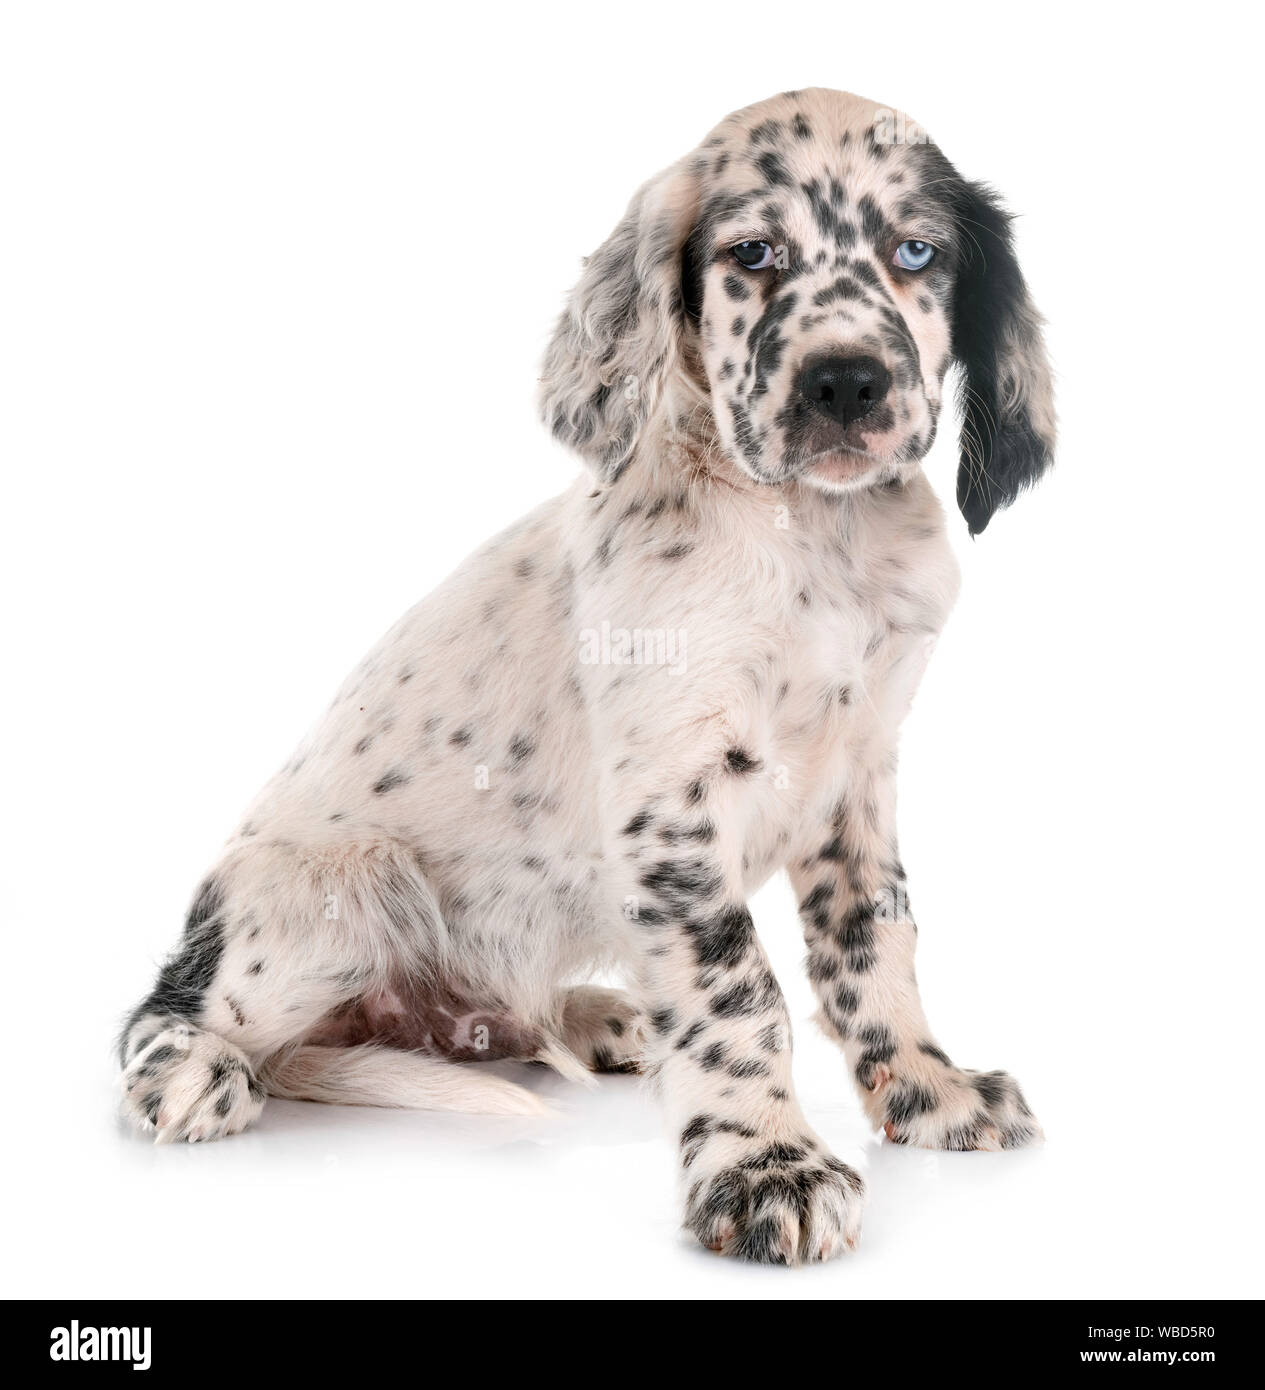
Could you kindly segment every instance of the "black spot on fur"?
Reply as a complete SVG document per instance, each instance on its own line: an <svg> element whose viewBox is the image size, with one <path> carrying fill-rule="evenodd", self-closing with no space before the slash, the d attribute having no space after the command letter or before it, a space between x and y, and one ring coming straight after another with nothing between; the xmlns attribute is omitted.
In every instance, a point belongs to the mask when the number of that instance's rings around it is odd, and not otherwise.
<svg viewBox="0 0 1265 1390"><path fill-rule="evenodd" d="M836 979L841 971L840 963L833 957L819 950L811 952L808 964L808 976L810 981L815 984L828 983Z"/></svg>
<svg viewBox="0 0 1265 1390"><path fill-rule="evenodd" d="M767 971L753 978L741 980L725 989L712 1000L712 1010L719 1017L734 1017L756 1015L766 1011L780 1004L781 998L776 980Z"/></svg>
<svg viewBox="0 0 1265 1390"><path fill-rule="evenodd" d="M805 1146L784 1142L777 1142L750 1155L742 1161L741 1167L748 1170L773 1168L802 1162L809 1152Z"/></svg>
<svg viewBox="0 0 1265 1390"><path fill-rule="evenodd" d="M1007 1078L1004 1073L979 1073L971 1077L971 1084L986 1105L996 1108L1004 1104L1009 1097L1010 1091Z"/></svg>
<svg viewBox="0 0 1265 1390"><path fill-rule="evenodd" d="M856 1012L860 1004L860 999L857 990L849 985L843 984L838 987L834 996L834 1002L835 1006L841 1014L850 1015Z"/></svg>
<svg viewBox="0 0 1265 1390"><path fill-rule="evenodd" d="M639 877L641 886L656 893L672 905L686 907L718 891L723 881L715 867L701 860L663 860L649 869Z"/></svg>
<svg viewBox="0 0 1265 1390"><path fill-rule="evenodd" d="M725 755L726 766L729 771L738 775L748 775L758 770L762 765L761 760L753 757L742 748L735 747L728 750Z"/></svg>
<svg viewBox="0 0 1265 1390"><path fill-rule="evenodd" d="M888 1097L886 1103L887 1119L893 1124L899 1126L911 1119L934 1110L937 1106L937 1098L932 1092L921 1086L910 1085L894 1091Z"/></svg>
<svg viewBox="0 0 1265 1390"><path fill-rule="evenodd" d="M839 929L839 936L848 969L855 973L865 973L873 967L876 959L875 910L872 904L861 903L854 906L844 917Z"/></svg>
<svg viewBox="0 0 1265 1390"><path fill-rule="evenodd" d="M753 127L750 131L748 137L751 144L773 143L780 137L783 127L780 121L773 119L768 119Z"/></svg>
<svg viewBox="0 0 1265 1390"><path fill-rule="evenodd" d="M513 738L509 745L509 755L511 767L516 767L531 757L537 747L534 740L525 733L520 733Z"/></svg>
<svg viewBox="0 0 1265 1390"><path fill-rule="evenodd" d="M711 1133L712 1123L711 1117L704 1115L699 1115L692 1118L685 1126L682 1131L680 1141L683 1146L707 1137Z"/></svg>
<svg viewBox="0 0 1265 1390"><path fill-rule="evenodd" d="M800 904L800 912L809 917L820 930L825 930L829 921L829 907L833 899L835 891L835 885L828 881L817 883Z"/></svg>
<svg viewBox="0 0 1265 1390"><path fill-rule="evenodd" d="M744 908L728 908L700 922L686 922L685 927L694 948L695 958L701 966L718 965L732 969L746 954L755 935L750 913Z"/></svg>
<svg viewBox="0 0 1265 1390"><path fill-rule="evenodd" d="M228 1056L220 1055L215 1058L210 1066L210 1081L207 1090L212 1091L225 1084L235 1075L244 1069L243 1065L239 1059Z"/></svg>
<svg viewBox="0 0 1265 1390"><path fill-rule="evenodd" d="M757 159L757 164L762 174L771 185L784 187L791 185L791 179L789 171L783 159L775 151L765 151Z"/></svg>
<svg viewBox="0 0 1265 1390"><path fill-rule="evenodd" d="M776 1024L770 1024L761 1030L757 1038L759 1045L767 1051L774 1053L782 1052L786 1039L786 1032L782 1025Z"/></svg>
<svg viewBox="0 0 1265 1390"><path fill-rule="evenodd" d="M876 1078L877 1067L890 1061L896 1053L896 1041L890 1030L882 1024L872 1024L859 1029L856 1035L864 1050L856 1065L855 1072L858 1081L866 1090L871 1089Z"/></svg>

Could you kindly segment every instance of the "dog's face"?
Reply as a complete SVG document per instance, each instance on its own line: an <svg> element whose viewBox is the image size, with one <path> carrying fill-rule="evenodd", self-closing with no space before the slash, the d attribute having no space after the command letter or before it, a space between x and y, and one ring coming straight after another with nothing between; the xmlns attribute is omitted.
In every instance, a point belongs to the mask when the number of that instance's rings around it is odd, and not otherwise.
<svg viewBox="0 0 1265 1390"><path fill-rule="evenodd" d="M935 194L936 170L923 145L883 144L867 103L805 95L731 117L703 146L701 215L686 246L686 305L699 326L700 353L718 432L729 454L757 481L773 483L796 477L826 489L848 488L903 475L926 453L934 437L944 377L952 358L950 313L956 231L952 212Z"/></svg>
<svg viewBox="0 0 1265 1390"><path fill-rule="evenodd" d="M916 125L890 110L842 93L814 90L782 96L727 117L694 153L644 187L611 239L591 258L545 361L545 409L552 426L609 477L628 465L650 426L706 438L758 483L776 485L795 480L832 492L903 479L915 470L934 439L947 370L955 360L963 368L963 437L957 496L974 533L1047 466L1053 442L1053 405L1038 323L1011 248L1007 218L987 189L965 182Z"/></svg>

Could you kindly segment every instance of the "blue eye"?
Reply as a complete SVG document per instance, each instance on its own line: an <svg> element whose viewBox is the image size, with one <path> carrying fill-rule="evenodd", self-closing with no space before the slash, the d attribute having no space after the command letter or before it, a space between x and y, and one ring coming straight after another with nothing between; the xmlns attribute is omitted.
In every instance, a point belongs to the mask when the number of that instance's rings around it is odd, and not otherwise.
<svg viewBox="0 0 1265 1390"><path fill-rule="evenodd" d="M934 257L936 248L930 244L919 240L909 240L900 244L893 259L895 264L907 270L917 271L925 268Z"/></svg>
<svg viewBox="0 0 1265 1390"><path fill-rule="evenodd" d="M773 266L775 259L774 249L769 243L762 241L744 241L731 248L731 253L741 265L750 270L760 270Z"/></svg>

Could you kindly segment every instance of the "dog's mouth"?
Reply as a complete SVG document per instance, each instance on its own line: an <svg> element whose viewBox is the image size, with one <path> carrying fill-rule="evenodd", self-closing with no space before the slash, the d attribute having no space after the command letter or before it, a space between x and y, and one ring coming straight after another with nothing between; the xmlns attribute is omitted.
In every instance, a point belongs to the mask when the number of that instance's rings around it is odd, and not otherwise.
<svg viewBox="0 0 1265 1390"><path fill-rule="evenodd" d="M838 487L854 483L868 474L883 462L878 456L866 450L840 444L813 454L802 463L796 472L805 480L829 487Z"/></svg>
<svg viewBox="0 0 1265 1390"><path fill-rule="evenodd" d="M892 413L890 407L882 405L864 419L844 423L826 419L820 412L797 409L786 427L784 457L791 475L826 489L853 487L892 461Z"/></svg>

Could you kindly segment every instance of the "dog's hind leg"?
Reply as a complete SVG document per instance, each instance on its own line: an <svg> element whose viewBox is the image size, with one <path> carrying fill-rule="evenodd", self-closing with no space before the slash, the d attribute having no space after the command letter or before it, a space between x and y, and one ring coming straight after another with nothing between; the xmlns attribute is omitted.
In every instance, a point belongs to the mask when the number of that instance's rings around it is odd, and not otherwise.
<svg viewBox="0 0 1265 1390"><path fill-rule="evenodd" d="M125 1114L163 1143L180 1138L193 1142L238 1133L257 1117L266 1096L244 1048L202 1025L210 997L223 989L232 908L222 875L212 875L201 887L188 914L180 947L161 967L153 990L129 1018L120 1040Z"/></svg>
<svg viewBox="0 0 1265 1390"><path fill-rule="evenodd" d="M377 841L300 850L286 845L238 847L205 882L190 912L180 948L161 968L155 988L130 1018L121 1042L125 1112L161 1141L214 1139L241 1131L258 1115L267 1091L293 1098L499 1113L530 1113L543 1108L530 1092L496 1076L406 1051L372 1045L349 1048L304 1046L319 1024L395 977L423 972L438 953L444 927L434 895L412 853L394 841Z"/></svg>

